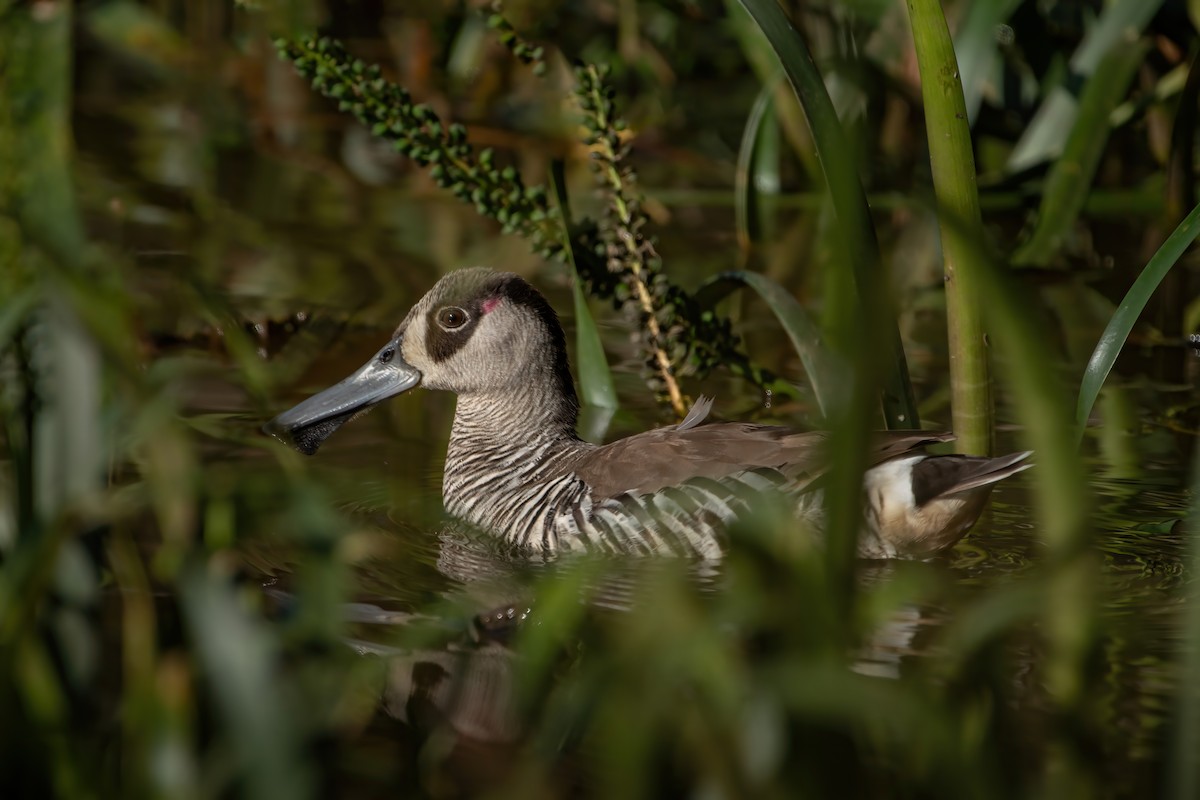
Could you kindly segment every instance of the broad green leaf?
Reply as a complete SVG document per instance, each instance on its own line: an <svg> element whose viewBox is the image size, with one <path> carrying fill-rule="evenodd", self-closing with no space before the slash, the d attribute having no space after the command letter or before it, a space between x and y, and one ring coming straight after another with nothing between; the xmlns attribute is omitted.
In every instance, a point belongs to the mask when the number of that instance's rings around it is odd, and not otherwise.
<svg viewBox="0 0 1200 800"><path fill-rule="evenodd" d="M712 306L737 289L747 286L757 292L775 315L791 341L804 366L822 414L825 418L840 403L848 377L847 371L822 344L820 330L800 304L786 289L764 275L745 271L731 271L719 274L704 284L696 294L697 301L703 306Z"/></svg>
<svg viewBox="0 0 1200 800"><path fill-rule="evenodd" d="M1100 338L1086 368L1080 387L1076 410L1076 439L1080 439L1097 397L1130 332L1161 281L1200 234L1200 204L1191 211L1149 261L1127 293Z"/></svg>

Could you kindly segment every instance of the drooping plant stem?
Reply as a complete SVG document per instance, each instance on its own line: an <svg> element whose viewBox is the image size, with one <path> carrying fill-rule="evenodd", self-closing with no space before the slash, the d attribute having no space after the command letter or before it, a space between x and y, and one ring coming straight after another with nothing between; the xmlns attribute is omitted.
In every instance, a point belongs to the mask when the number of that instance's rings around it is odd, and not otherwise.
<svg viewBox="0 0 1200 800"><path fill-rule="evenodd" d="M960 452L990 454L993 428L990 375L978 285L981 266L975 259L973 242L982 241L982 228L974 160L966 106L951 36L938 0L909 0L908 4L921 80L934 188L941 225L949 340L953 426Z"/></svg>

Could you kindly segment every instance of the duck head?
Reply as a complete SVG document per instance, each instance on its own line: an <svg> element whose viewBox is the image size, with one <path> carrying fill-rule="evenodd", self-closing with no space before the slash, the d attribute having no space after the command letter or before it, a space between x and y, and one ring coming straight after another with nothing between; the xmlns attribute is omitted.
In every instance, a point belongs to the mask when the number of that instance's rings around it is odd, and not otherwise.
<svg viewBox="0 0 1200 800"><path fill-rule="evenodd" d="M578 405L567 361L564 333L554 311L544 297L518 275L477 268L458 270L443 277L410 311L386 344L365 364L341 382L313 396L268 422L264 430L310 455L343 424L385 400L418 386L454 392L461 396L492 397L497 402L527 394L530 388L543 387L545 394L573 424Z"/></svg>

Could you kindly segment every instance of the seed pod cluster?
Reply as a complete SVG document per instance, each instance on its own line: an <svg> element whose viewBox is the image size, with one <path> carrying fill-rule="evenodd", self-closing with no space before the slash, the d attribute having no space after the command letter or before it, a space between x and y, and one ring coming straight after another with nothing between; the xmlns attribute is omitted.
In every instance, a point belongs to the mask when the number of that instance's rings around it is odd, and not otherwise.
<svg viewBox="0 0 1200 800"><path fill-rule="evenodd" d="M276 40L278 51L323 95L337 101L339 110L350 113L376 136L390 142L396 151L423 167L428 167L435 182L462 200L473 205L479 214L499 221L505 233L517 233L527 238L542 257L559 257L562 247L557 236L557 211L550 203L544 186L526 186L514 167L497 165L494 152L489 148L477 152L467 140L466 128L460 124L445 124L430 106L414 102L408 91L383 77L379 66L351 57L337 41L326 37L298 40Z"/></svg>
<svg viewBox="0 0 1200 800"><path fill-rule="evenodd" d="M601 221L579 220L569 230L577 269L591 296L611 300L616 308L632 307L639 317L645 347L646 379L651 388L678 411L683 407L675 375L706 376L720 364L762 387L774 377L752 364L742 352L728 320L700 307L691 295L671 283L662 271L662 261L645 229L647 221L636 186L636 175L626 161L629 149L623 121L615 114L614 95L605 66L586 65L576 68L576 94L598 184L607 201ZM501 225L504 232L520 234L541 257L562 262L567 256L559 231L564 222L542 186L526 186L515 167L497 164L492 149L477 150L469 143L464 125L444 123L430 106L414 102L408 91L383 77L380 67L352 57L336 40L323 37L297 40L277 39L276 48L319 92L419 166L428 168L435 182ZM545 66L544 50L524 42L498 12L487 19L504 43L522 62Z"/></svg>

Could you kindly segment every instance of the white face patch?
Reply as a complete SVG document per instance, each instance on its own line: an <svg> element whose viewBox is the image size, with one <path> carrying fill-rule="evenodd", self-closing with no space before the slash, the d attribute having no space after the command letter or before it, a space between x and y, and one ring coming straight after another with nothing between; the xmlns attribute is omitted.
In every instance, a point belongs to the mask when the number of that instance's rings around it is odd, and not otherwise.
<svg viewBox="0 0 1200 800"><path fill-rule="evenodd" d="M486 310L471 325L447 331L432 318L442 312L442 307L418 309L404 334L403 357L423 374L422 385L430 389L452 390L459 393L497 391L511 391L523 382L523 375L539 349L545 346L540 326L519 306L500 298L490 298L481 305ZM452 352L439 360L430 352L429 341L448 340ZM461 344L453 340L460 336L464 338Z"/></svg>
<svg viewBox="0 0 1200 800"><path fill-rule="evenodd" d="M421 371L423 375L427 375L427 370L431 365L431 360L425 350L427 319L425 314L412 313L405 330L401 351L401 355L404 360Z"/></svg>

